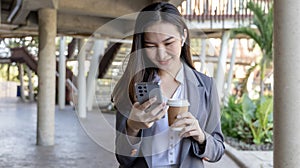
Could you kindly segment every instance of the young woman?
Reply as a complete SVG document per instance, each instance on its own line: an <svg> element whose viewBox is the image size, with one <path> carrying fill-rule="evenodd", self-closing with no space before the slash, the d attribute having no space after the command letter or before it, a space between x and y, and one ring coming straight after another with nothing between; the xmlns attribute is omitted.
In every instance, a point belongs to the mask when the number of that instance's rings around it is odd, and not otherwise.
<svg viewBox="0 0 300 168"><path fill-rule="evenodd" d="M168 3L162 2L158 2L145 7L139 14L137 18L134 32L132 48L128 64L122 77L116 86L112 95L112 99L118 112L116 116L116 156L121 167L152 167L156 168L165 167L178 167L191 168L195 167L199 168L204 167L203 160L214 162L219 160L222 156L224 152L223 136L221 131L220 122L220 113L219 100L213 79L195 70L192 63L189 45L189 34L188 29L182 17L176 7ZM134 84L137 82L148 82L150 81L159 82L162 92L165 101L149 111L149 107L158 99L155 97L141 104L137 102L134 90ZM168 125L167 113L168 109L166 102L169 98L176 99L187 99L190 103L189 112L178 115L176 120L172 127L185 127L180 131L173 131Z"/></svg>

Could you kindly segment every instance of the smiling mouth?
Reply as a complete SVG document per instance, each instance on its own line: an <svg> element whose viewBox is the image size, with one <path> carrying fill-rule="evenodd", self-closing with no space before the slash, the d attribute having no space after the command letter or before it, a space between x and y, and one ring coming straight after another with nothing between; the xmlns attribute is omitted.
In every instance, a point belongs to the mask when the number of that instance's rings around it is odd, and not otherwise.
<svg viewBox="0 0 300 168"><path fill-rule="evenodd" d="M164 60L166 61L159 61L158 60L159 64L164 65L168 64L169 60Z"/></svg>
<svg viewBox="0 0 300 168"><path fill-rule="evenodd" d="M168 58L163 60L158 60L158 63L162 65L164 65L168 64L171 59L172 58Z"/></svg>

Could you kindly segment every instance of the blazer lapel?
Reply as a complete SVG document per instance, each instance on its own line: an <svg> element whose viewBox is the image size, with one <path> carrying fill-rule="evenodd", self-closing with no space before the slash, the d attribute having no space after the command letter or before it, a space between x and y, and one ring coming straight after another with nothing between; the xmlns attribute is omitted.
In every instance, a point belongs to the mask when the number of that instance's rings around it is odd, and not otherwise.
<svg viewBox="0 0 300 168"><path fill-rule="evenodd" d="M198 103L196 103L198 98L199 98L198 91L197 93L199 83L195 77L193 72L188 66L184 64L185 86L185 93L187 94L186 96L188 99L190 103L189 112L190 112L195 116L198 110ZM182 141L182 145L180 161L182 164L185 159L185 158L188 154L191 144L191 143L190 139L186 138L183 138Z"/></svg>
<svg viewBox="0 0 300 168"><path fill-rule="evenodd" d="M190 103L189 112L191 112L196 118L200 119L200 126L203 126L205 119L205 117L200 117L204 114L198 114L202 112L200 110L202 106L203 108L203 101L201 101L202 96L203 98L204 90L203 86L200 82L195 75L192 69L190 68L185 64L184 63L185 87L185 93L187 93L187 97ZM184 162L185 158L188 154L189 150L191 146L191 141L189 138L186 138L182 139L182 145L180 161L182 163Z"/></svg>
<svg viewBox="0 0 300 168"><path fill-rule="evenodd" d="M205 90L203 82L201 78L200 77L196 77L196 75L193 70L186 65L185 64L186 87L185 87L187 95L187 97L190 103L189 112L191 112L199 121L200 127L204 129L204 127L206 123L207 113L204 111L206 111L205 96Z"/></svg>

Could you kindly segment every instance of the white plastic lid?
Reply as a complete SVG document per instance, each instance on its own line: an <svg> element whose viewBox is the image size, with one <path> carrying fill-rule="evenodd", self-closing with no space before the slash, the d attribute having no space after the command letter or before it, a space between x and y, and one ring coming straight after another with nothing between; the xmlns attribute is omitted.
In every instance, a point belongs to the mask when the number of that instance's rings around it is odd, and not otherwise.
<svg viewBox="0 0 300 168"><path fill-rule="evenodd" d="M167 103L167 105L177 107L188 106L191 104L187 101L189 100L183 99L169 99Z"/></svg>

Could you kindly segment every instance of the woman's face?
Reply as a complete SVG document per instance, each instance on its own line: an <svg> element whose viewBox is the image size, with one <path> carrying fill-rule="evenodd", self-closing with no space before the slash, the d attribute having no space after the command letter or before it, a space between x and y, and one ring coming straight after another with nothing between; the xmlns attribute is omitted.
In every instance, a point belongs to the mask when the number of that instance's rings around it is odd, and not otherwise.
<svg viewBox="0 0 300 168"><path fill-rule="evenodd" d="M147 28L146 28L144 36L144 45L147 56L158 68L169 72L175 75L181 67L180 56L182 46L181 46L183 41L177 27L169 23L160 22L152 25Z"/></svg>

